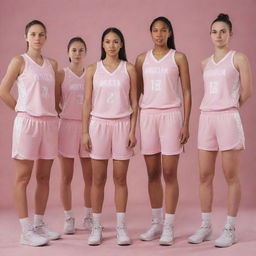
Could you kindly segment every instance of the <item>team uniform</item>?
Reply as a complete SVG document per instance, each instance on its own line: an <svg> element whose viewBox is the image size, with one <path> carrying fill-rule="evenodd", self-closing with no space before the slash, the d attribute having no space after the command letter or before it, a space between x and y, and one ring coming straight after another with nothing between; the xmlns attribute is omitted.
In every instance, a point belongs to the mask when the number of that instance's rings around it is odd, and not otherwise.
<svg viewBox="0 0 256 256"><path fill-rule="evenodd" d="M55 109L55 74L51 64L47 58L43 58L43 64L39 65L30 58L26 53L22 55L25 63L25 66L22 74L17 78L18 98L15 110L18 112L14 122L13 135L12 157L18 159L34 160L41 159L52 159L58 156L58 126L57 113Z"/></svg>
<svg viewBox="0 0 256 256"><path fill-rule="evenodd" d="M147 52L145 58L142 68L143 73L144 91L140 104L141 111L140 116L141 146L141 150L142 154L147 155L155 154L160 152L164 155L175 155L179 154L184 150L180 142L180 133L183 121L181 109L181 99L179 95L179 70L175 60L175 50L170 49L168 53L158 61L154 56L152 50Z"/></svg>
<svg viewBox="0 0 256 256"><path fill-rule="evenodd" d="M130 158L133 154L133 149L128 148L128 137L130 130L130 116L132 112L129 96L130 88L130 78L126 66L128 62L121 61L119 65L114 72L110 72L106 69L101 60L97 64L96 70L93 79L93 84L92 105L91 118L89 128L89 132L92 144L92 149L90 155L91 158L100 160L101 159L107 159L111 158L118 160L125 160Z"/></svg>
<svg viewBox="0 0 256 256"><path fill-rule="evenodd" d="M205 93L200 107L201 111L198 133L198 148L203 150L214 151L222 151L236 149L244 149L245 145L244 133L238 109L239 108L240 86L240 78L239 73L236 69L233 62L235 51L229 51L224 58L217 63L214 60L212 55L203 70L204 86Z"/></svg>
<svg viewBox="0 0 256 256"><path fill-rule="evenodd" d="M64 79L61 87L62 99L61 97L62 111L59 118L61 118L59 132L59 154L65 157L71 158L80 157L89 157L89 153L85 150L82 144L82 107L84 94L85 76L85 72L80 76L78 76L68 68L64 68Z"/></svg>

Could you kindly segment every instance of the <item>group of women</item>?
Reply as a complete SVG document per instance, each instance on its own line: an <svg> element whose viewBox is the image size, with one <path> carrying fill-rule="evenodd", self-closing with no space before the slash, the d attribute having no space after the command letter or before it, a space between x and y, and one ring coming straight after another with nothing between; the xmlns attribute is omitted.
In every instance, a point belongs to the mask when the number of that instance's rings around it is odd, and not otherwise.
<svg viewBox="0 0 256 256"><path fill-rule="evenodd" d="M166 17L158 17L150 24L150 31L153 43L153 49L139 55L134 66L127 61L123 34L116 28L109 28L104 31L101 41L101 60L84 69L84 59L87 51L86 44L82 38L76 37L70 40L67 48L70 65L59 71L55 60L43 57L41 51L46 40L46 26L36 19L26 25L25 36L27 43L27 52L12 59L0 87L0 98L17 113L14 123L12 156L16 165L16 178L14 192L14 198L22 230L20 242L27 245L36 246L47 244L49 240L60 239L60 234L49 229L43 220L49 192L50 170L54 159L59 155L61 166L61 197L64 209L64 234L75 234L75 221L72 205L71 183L74 169L74 158L80 157L85 186L84 193L84 228L91 231L88 241L88 245L99 245L102 241L102 233L101 216L107 172L108 159L113 158L113 176L115 187L117 245L128 245L132 242L128 234L125 222L125 216L128 193L126 179L130 157L134 155L136 121L139 113L141 137L141 152L144 156L148 175L148 190L152 212L152 223L148 230L139 237L144 241L159 239L160 245L171 245L174 241L173 226L179 191L177 172L179 156L189 137L189 120L191 108L191 93L188 63L185 55L175 49L173 27ZM228 44L232 34L232 25L227 14L220 14L210 25L210 34L214 48L214 54L202 62L202 68L204 83L204 96L200 107L201 111L198 134L200 181L200 194L202 217L201 227L187 240L195 244L212 239L211 217L213 192L213 181L217 152L221 151L223 171L228 185L228 216L222 233L215 243L216 247L228 247L235 243L235 221L239 206L241 192L239 178L239 165L240 153L244 146L244 136L238 108L244 104L251 94L251 74L248 60L244 54L230 50ZM29 221L26 192L35 161L37 162L34 224ZM10 92L16 81L18 89L18 97L17 102ZM161 178L162 172L166 189L162 188ZM163 196L165 199L163 215Z"/></svg>

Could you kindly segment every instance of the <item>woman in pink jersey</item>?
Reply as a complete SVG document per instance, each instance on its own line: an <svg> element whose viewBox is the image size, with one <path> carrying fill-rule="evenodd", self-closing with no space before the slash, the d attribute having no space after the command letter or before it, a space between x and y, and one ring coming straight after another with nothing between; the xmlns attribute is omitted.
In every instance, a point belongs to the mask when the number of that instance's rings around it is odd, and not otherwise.
<svg viewBox="0 0 256 256"><path fill-rule="evenodd" d="M72 203L71 182L73 177L74 165L74 158L79 157L81 163L85 185L84 192L84 213L83 224L86 230L90 230L91 226L91 204L90 195L92 175L90 157L89 159L89 154L82 145L82 108L84 93L85 76L84 61L86 50L86 45L83 39L79 37L73 37L68 44L68 54L70 62L70 65L62 70L58 74L58 88L61 96L60 103L60 117L61 119L59 131L59 152L61 163L62 176L61 183L61 196L65 214L64 231L65 234L75 234L75 221L74 214L72 210Z"/></svg>
<svg viewBox="0 0 256 256"><path fill-rule="evenodd" d="M148 188L152 210L152 225L146 232L140 235L140 239L144 241L149 241L155 239L160 238L159 245L171 245L173 242L173 225L175 212L178 200L179 190L177 178L177 171L179 155L183 150L183 146L187 141L189 137L189 121L191 105L191 97L189 71L186 57L183 53L175 51L174 35L171 23L166 17L159 17L154 19L150 26L151 35L154 45L153 49L137 57L136 66L139 80L140 92L142 95L140 103L140 109L141 151L144 156L147 168L148 176ZM165 218L163 223L162 219L163 191L161 181L161 175L162 169L165 182ZM182 102L179 92L179 80L180 80L183 97L184 115L183 119L181 110Z"/></svg>
<svg viewBox="0 0 256 256"><path fill-rule="evenodd" d="M213 194L213 181L215 170L215 164L218 151L221 151L223 172L228 186L228 214L226 223L222 234L215 242L215 246L220 247L226 247L230 246L236 242L235 235L235 222L240 202L241 192L239 174L240 153L244 146L244 135L238 109L245 103L250 96L252 87L250 67L247 57L243 54L230 50L228 45L232 32L232 24L227 14L220 14L212 23L210 32L212 41L214 48L214 54L202 62L202 67L204 82L204 96L200 107L201 111L198 134L199 163L200 173L200 194L202 217L202 222L199 230L193 235L188 238L189 243L200 243L204 241L211 240L212 236L211 217Z"/></svg>
<svg viewBox="0 0 256 256"><path fill-rule="evenodd" d="M125 223L125 215L128 193L126 181L129 160L133 154L133 148L136 144L135 129L137 114L137 98L136 75L134 66L127 62L126 58L124 38L121 32L116 28L109 28L103 32L101 44L102 48L101 60L95 64L89 66L86 73L86 84L83 119L83 141L88 152L89 150L92 163L93 178L92 189L92 197L93 225L91 234L88 240L88 245L99 245L102 240L101 215L104 196L104 187L106 182L108 159L113 158L113 174L115 186L115 198L117 221L117 243L120 245L129 245L131 241L127 233Z"/></svg>
<svg viewBox="0 0 256 256"><path fill-rule="evenodd" d="M47 244L49 240L59 239L60 234L55 232L50 231L43 221L46 206L49 192L49 186L50 172L53 160L57 156L58 150L58 128L57 113L55 109L55 73L57 69L57 63L55 60L43 57L41 53L42 48L46 40L46 28L44 24L36 19L26 25L25 32L25 37L27 44L27 52L23 55L14 57L11 61L0 87L0 95L5 104L18 113L14 122L12 156L14 158L16 167L16 177L14 191L14 198L22 230L20 242L27 245L36 246ZM28 216L28 212L26 191L32 172L33 167L35 160L37 163L37 169L36 173L37 185L35 197L35 207L34 226L31 225ZM18 89L18 97L17 101L10 93L11 89L16 82Z"/></svg>

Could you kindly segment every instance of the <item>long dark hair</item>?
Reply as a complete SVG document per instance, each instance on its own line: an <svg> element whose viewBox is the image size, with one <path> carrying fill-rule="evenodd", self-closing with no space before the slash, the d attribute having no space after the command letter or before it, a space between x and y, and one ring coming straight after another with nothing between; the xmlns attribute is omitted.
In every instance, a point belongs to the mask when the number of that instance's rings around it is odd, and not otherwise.
<svg viewBox="0 0 256 256"><path fill-rule="evenodd" d="M85 41L80 37L74 37L72 38L71 38L67 46L67 49L68 53L70 48L72 44L72 43L77 42L79 42L83 44L85 49L85 53L87 51L87 47ZM69 58L70 63L71 61L71 59Z"/></svg>
<svg viewBox="0 0 256 256"><path fill-rule="evenodd" d="M121 31L118 29L114 27L109 27L111 28L108 28L103 32L101 40L101 60L105 59L106 55L106 53L103 47L103 42L106 35L111 32L115 33L120 39L122 43L122 48L120 48L118 56L121 60L127 61L126 53L125 48L125 42L124 37Z"/></svg>
<svg viewBox="0 0 256 256"><path fill-rule="evenodd" d="M170 37L169 35L167 42L167 47L170 49L176 49L174 39L174 34L172 25L169 19L165 18L167 17L160 16L160 17L155 18L152 22L150 26L150 32L152 32L153 25L158 21L160 21L164 22L167 26L170 33Z"/></svg>
<svg viewBox="0 0 256 256"><path fill-rule="evenodd" d="M232 32L232 24L229 18L229 15L227 14L220 13L217 17L211 24L211 29L212 27L212 25L216 22L223 22L227 24L229 28L229 31Z"/></svg>
<svg viewBox="0 0 256 256"><path fill-rule="evenodd" d="M46 35L47 31L46 26L45 27L44 23L38 20L32 20L32 21L28 23L25 27L25 35L26 37L31 26L32 27L34 25L38 25L42 26L43 30L44 29ZM27 51L29 47L29 44L27 41Z"/></svg>

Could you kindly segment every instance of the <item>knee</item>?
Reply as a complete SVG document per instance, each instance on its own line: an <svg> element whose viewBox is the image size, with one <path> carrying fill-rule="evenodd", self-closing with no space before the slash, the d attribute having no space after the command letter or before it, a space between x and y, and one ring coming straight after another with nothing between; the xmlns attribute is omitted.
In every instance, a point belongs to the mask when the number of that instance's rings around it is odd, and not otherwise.
<svg viewBox="0 0 256 256"><path fill-rule="evenodd" d="M170 183L177 182L177 171L176 169L168 168L164 168L163 170L163 174L165 182Z"/></svg>
<svg viewBox="0 0 256 256"><path fill-rule="evenodd" d="M71 185L72 177L73 176L67 175L63 175L62 178L62 184L67 186Z"/></svg>
<svg viewBox="0 0 256 256"><path fill-rule="evenodd" d="M213 173L201 173L200 176L200 184L207 185L211 185L213 181L214 175Z"/></svg>
<svg viewBox="0 0 256 256"><path fill-rule="evenodd" d="M16 185L19 186L25 186L25 188L28 184L30 179L30 175L20 175L22 176L18 176L16 179Z"/></svg>
<svg viewBox="0 0 256 256"><path fill-rule="evenodd" d="M49 186L49 182L50 176L46 175L48 176L44 175L37 175L37 184L40 185Z"/></svg>
<svg viewBox="0 0 256 256"><path fill-rule="evenodd" d="M104 187L104 186L106 182L106 176L96 176L98 177L93 177L93 185L97 187Z"/></svg>
<svg viewBox="0 0 256 256"><path fill-rule="evenodd" d="M156 169L152 169L148 170L148 178L149 182L153 182L157 181L161 179L161 174L160 170Z"/></svg>
<svg viewBox="0 0 256 256"><path fill-rule="evenodd" d="M225 173L225 178L228 185L240 184L240 180L237 174L236 173L228 172L229 173Z"/></svg>
<svg viewBox="0 0 256 256"><path fill-rule="evenodd" d="M126 176L118 175L120 176L116 175L118 176L114 176L114 181L115 185L122 186L126 186Z"/></svg>

